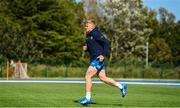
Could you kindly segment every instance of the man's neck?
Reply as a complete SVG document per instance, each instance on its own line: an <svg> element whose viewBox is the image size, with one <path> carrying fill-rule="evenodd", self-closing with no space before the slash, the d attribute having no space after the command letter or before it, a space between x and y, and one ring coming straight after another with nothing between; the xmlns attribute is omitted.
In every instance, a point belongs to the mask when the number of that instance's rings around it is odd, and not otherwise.
<svg viewBox="0 0 180 108"><path fill-rule="evenodd" d="M92 27L89 31L89 32L93 31L96 27L95 25L94 27Z"/></svg>

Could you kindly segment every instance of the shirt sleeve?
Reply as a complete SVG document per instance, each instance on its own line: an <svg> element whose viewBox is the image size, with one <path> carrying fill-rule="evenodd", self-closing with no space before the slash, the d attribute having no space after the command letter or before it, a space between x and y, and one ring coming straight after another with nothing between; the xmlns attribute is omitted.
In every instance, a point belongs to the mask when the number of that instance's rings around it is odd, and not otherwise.
<svg viewBox="0 0 180 108"><path fill-rule="evenodd" d="M94 31L93 34L93 38L102 46L104 51L103 52L103 56L107 56L109 52L109 41L99 32L101 31Z"/></svg>

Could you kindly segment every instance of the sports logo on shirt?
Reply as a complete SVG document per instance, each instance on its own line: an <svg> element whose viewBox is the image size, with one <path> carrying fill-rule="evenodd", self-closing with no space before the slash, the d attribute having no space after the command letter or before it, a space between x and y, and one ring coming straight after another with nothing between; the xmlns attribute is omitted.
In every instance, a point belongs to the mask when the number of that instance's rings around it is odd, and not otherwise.
<svg viewBox="0 0 180 108"><path fill-rule="evenodd" d="M93 40L93 36L88 37L90 38L86 37L86 40L91 39L89 40Z"/></svg>
<svg viewBox="0 0 180 108"><path fill-rule="evenodd" d="M93 36L91 36L90 38L92 41L93 37Z"/></svg>

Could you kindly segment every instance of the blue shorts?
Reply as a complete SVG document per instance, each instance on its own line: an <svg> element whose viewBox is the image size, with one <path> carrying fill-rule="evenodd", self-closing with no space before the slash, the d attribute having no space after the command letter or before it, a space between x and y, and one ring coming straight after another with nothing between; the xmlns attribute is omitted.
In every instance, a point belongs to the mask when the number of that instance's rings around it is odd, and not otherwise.
<svg viewBox="0 0 180 108"><path fill-rule="evenodd" d="M97 59L93 60L90 64L90 66L95 67L98 71L105 70L105 65L104 61L102 62L101 62Z"/></svg>

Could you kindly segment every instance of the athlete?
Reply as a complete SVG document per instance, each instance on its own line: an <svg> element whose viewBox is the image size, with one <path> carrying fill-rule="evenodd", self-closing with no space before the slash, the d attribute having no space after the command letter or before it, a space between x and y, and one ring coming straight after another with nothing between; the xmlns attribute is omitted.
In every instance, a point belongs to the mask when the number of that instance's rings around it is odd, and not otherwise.
<svg viewBox="0 0 180 108"><path fill-rule="evenodd" d="M121 84L112 79L113 78L106 77L105 66L104 60L106 55L108 54L109 48L109 42L101 33L98 29L96 25L95 20L92 18L88 18L90 19L87 19L85 27L86 33L86 45L82 47L84 51L88 51L90 55L90 64L86 72L85 78L86 82L86 96L80 100L79 99L79 103L85 105L90 104L92 103L91 96L92 78L93 76L97 74L100 80L109 85L114 86L120 89L123 98L124 96L125 98L127 85L125 84Z"/></svg>

